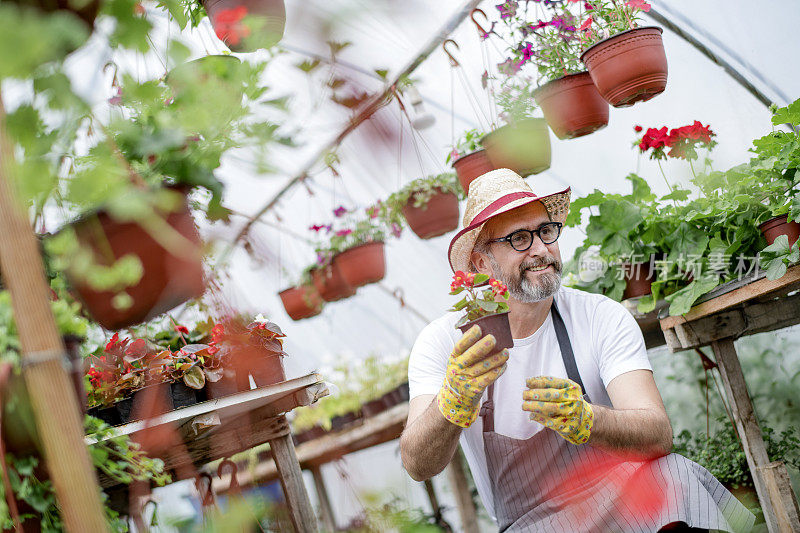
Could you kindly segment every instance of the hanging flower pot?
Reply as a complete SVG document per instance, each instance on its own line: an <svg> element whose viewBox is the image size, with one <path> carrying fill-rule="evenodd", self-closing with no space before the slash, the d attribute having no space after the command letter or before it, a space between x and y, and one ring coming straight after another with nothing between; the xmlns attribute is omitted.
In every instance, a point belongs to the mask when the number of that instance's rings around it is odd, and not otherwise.
<svg viewBox="0 0 800 533"><path fill-rule="evenodd" d="M642 262L640 263L623 263L621 267L623 271L626 284L622 298L625 299L644 296L652 293L651 284L655 279L655 274L649 262Z"/></svg>
<svg viewBox="0 0 800 533"><path fill-rule="evenodd" d="M509 168L524 177L532 174L536 174L548 169L551 162L551 151L548 127L544 119L538 118L532 118L519 121L502 127L484 136L481 141L494 168Z"/></svg>
<svg viewBox="0 0 800 533"><path fill-rule="evenodd" d="M370 283L374 283L383 279L385 275L385 254L383 242L369 242L348 249L334 256L333 262L339 269L344 280L352 287L359 287Z"/></svg>
<svg viewBox="0 0 800 533"><path fill-rule="evenodd" d="M470 183L480 176L495 169L487 154L486 150L479 150L453 160L452 165L456 172L460 183L465 193L469 193L469 187Z"/></svg>
<svg viewBox="0 0 800 533"><path fill-rule="evenodd" d="M286 312L293 320L297 321L318 315L321 311L323 306L323 301L316 289L313 285L301 285L283 290L279 294Z"/></svg>
<svg viewBox="0 0 800 533"><path fill-rule="evenodd" d="M173 231L157 240L137 222L117 221L104 211L88 216L72 224L80 247L91 250L96 264L109 267L121 258L130 255L138 258L142 267L142 276L135 285L123 289L127 302L120 303L117 291L95 289L86 281L85 276L77 277L66 271L78 295L87 310L100 325L109 330L116 330L142 322L203 294L205 287L200 237L191 215L184 192L178 210L164 214L166 223Z"/></svg>
<svg viewBox="0 0 800 533"><path fill-rule="evenodd" d="M490 333L494 336L496 343L492 353L497 353L507 348L513 348L513 341L508 318L508 311L505 312L488 315L466 323L457 328L463 333L466 333L470 328L476 324L480 326L482 337Z"/></svg>
<svg viewBox="0 0 800 533"><path fill-rule="evenodd" d="M615 107L627 107L641 101L646 101L664 91L667 83L667 61L662 39L662 29L657 27L642 27L619 33L592 46L583 52L581 58L601 96Z"/></svg>
<svg viewBox="0 0 800 533"><path fill-rule="evenodd" d="M436 189L436 192L423 207L414 207L414 196L412 195L402 210L403 215L412 231L421 239L429 239L454 230L458 227L459 217L459 203L456 195L449 192L444 192L440 189Z"/></svg>
<svg viewBox="0 0 800 533"><path fill-rule="evenodd" d="M787 215L783 215L771 219L759 225L760 230L766 239L768 245L772 245L778 236L783 235L787 235L790 246L794 244L800 236L800 225L796 222L789 222Z"/></svg>
<svg viewBox="0 0 800 533"><path fill-rule="evenodd" d="M356 291L355 287L351 286L347 282L342 276L339 267L335 262L311 271L311 274L314 285L321 298L327 302L331 302L352 296Z"/></svg>
<svg viewBox="0 0 800 533"><path fill-rule="evenodd" d="M555 134L560 139L569 139L584 136L605 127L608 123L609 117L609 107L607 102L601 97L588 72L584 72L576 74L571 74L551 81L541 87L534 92L534 96L537 103L542 109L546 121Z"/></svg>
<svg viewBox="0 0 800 533"><path fill-rule="evenodd" d="M216 34L233 52L252 52L260 48L268 48L278 43L283 36L286 16L284 0L201 0Z"/></svg>

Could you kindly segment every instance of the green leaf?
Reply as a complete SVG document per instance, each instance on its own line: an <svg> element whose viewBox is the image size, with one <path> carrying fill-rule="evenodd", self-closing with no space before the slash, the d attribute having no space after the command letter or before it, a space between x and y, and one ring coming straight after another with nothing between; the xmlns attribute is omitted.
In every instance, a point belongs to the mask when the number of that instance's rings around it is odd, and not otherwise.
<svg viewBox="0 0 800 533"><path fill-rule="evenodd" d="M197 366L193 366L185 372L183 376L183 380L185 384L189 387L197 390L202 389L205 384L205 376L202 370Z"/></svg>
<svg viewBox="0 0 800 533"><path fill-rule="evenodd" d="M789 249L788 235L784 234L780 234L774 241L773 244L766 247L762 250L763 252L784 253Z"/></svg>
<svg viewBox="0 0 800 533"><path fill-rule="evenodd" d="M800 100L796 100L787 106L776 110L772 118L772 123L775 125L785 124L800 125Z"/></svg>
<svg viewBox="0 0 800 533"><path fill-rule="evenodd" d="M766 273L766 277L770 280L775 280L781 278L787 272L787 267L782 258L778 256L778 258L773 259L767 263Z"/></svg>
<svg viewBox="0 0 800 533"><path fill-rule="evenodd" d="M670 315L682 315L688 312L696 300L716 287L719 283L716 278L702 278L693 280L689 285L672 294L664 298L671 303L669 310Z"/></svg>
<svg viewBox="0 0 800 533"><path fill-rule="evenodd" d="M480 273L475 275L474 281L474 285L479 285L484 283L489 280L489 276L485 274Z"/></svg>
<svg viewBox="0 0 800 533"><path fill-rule="evenodd" d="M183 3L181 0L159 0L158 7L165 8L178 25L181 30L185 29L189 19L185 11Z"/></svg>
<svg viewBox="0 0 800 533"><path fill-rule="evenodd" d="M498 308L499 304L496 302L479 299L477 302L480 307L485 311L490 313L494 313Z"/></svg>
<svg viewBox="0 0 800 533"><path fill-rule="evenodd" d="M581 224L581 210L588 207L597 205L606 199L606 194L596 189L595 191L584 197L578 198L571 201L569 213L565 222L565 226L569 227L578 226Z"/></svg>
<svg viewBox="0 0 800 533"><path fill-rule="evenodd" d="M692 191L685 189L675 189L670 193L662 197L661 200L668 200L685 201L690 195Z"/></svg>
<svg viewBox="0 0 800 533"><path fill-rule="evenodd" d="M467 299L465 298L454 304L454 305L452 309L455 311L459 311L466 307L467 303Z"/></svg>

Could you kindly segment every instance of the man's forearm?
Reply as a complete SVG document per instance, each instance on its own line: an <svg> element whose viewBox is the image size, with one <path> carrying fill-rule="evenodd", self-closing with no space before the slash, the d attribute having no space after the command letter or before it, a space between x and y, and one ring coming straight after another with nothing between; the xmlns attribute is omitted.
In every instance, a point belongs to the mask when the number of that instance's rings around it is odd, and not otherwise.
<svg viewBox="0 0 800 533"><path fill-rule="evenodd" d="M633 460L653 459L667 454L672 450L672 430L669 420L666 416L647 409L640 409L618 410L592 404L594 422L589 439L587 443L604 451Z"/></svg>
<svg viewBox="0 0 800 533"><path fill-rule="evenodd" d="M440 412L435 396L427 409L403 431L400 440L400 446L402 462L410 476L417 481L421 481L437 475L445 468L452 458L455 452L461 432L461 428L447 421Z"/></svg>

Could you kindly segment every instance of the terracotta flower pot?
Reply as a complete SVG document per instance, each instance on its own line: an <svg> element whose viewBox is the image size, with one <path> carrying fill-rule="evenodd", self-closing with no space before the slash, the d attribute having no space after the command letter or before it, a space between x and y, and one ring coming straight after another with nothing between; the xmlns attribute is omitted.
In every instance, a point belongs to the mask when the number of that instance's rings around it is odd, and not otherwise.
<svg viewBox="0 0 800 533"><path fill-rule="evenodd" d="M508 318L508 312L506 312L489 315L466 323L458 328L462 333L466 333L473 325L479 325L481 329L481 335L484 336L491 333L495 338L496 342L495 347L492 353L497 353L506 348L513 348L513 341Z"/></svg>
<svg viewBox="0 0 800 533"><path fill-rule="evenodd" d="M605 127L608 123L609 117L609 105L599 94L588 72L584 72L565 76L549 82L535 91L534 96L537 103L542 109L545 119L555 134L560 139L567 139L580 137L591 133Z"/></svg>
<svg viewBox="0 0 800 533"><path fill-rule="evenodd" d="M421 239L429 239L457 229L459 220L459 205L457 196L452 193L446 193L438 189L436 194L430 198L427 204L421 207L414 207L414 198L413 194L402 210L403 214L413 232Z"/></svg>
<svg viewBox="0 0 800 533"><path fill-rule="evenodd" d="M465 193L469 193L469 184L475 179L482 175L497 168L491 163L485 150L478 150L478 151L465 155L453 161L452 166L455 170L461 186Z"/></svg>
<svg viewBox="0 0 800 533"><path fill-rule="evenodd" d="M252 52L259 48L268 48L278 43L282 38L284 33L286 16L284 0L201 0L216 34L234 52ZM250 32L257 31L255 35Z"/></svg>
<svg viewBox="0 0 800 533"><path fill-rule="evenodd" d="M664 91L667 83L667 61L662 39L662 29L657 27L643 27L622 32L600 42L583 52L581 58L602 97L615 107L627 107L641 101L646 101Z"/></svg>
<svg viewBox="0 0 800 533"><path fill-rule="evenodd" d="M792 245L797 241L800 236L800 225L796 222L788 222L787 214L770 219L758 226L767 241L768 245L773 244L777 237L784 234L788 236L789 244Z"/></svg>
<svg viewBox="0 0 800 533"><path fill-rule="evenodd" d="M236 373L232 368L224 370L222 378L215 382L207 381L203 390L205 400L212 400L235 394L244 390L249 390L249 381L246 388L241 387L236 377Z"/></svg>
<svg viewBox="0 0 800 533"><path fill-rule="evenodd" d="M334 257L333 262L339 269L344 280L352 287L358 287L377 282L384 278L386 268L384 246L384 242L370 242L345 250Z"/></svg>
<svg viewBox="0 0 800 533"><path fill-rule="evenodd" d="M313 285L308 286L303 286L291 287L279 293L280 298L287 313L293 320L297 321L318 315L321 311L323 306L323 301L316 289Z"/></svg>
<svg viewBox="0 0 800 533"><path fill-rule="evenodd" d="M115 291L97 291L81 280L72 279L72 284L85 307L95 320L106 329L116 330L145 321L203 294L205 287L200 237L189 209L184 195L179 210L166 215L165 222L183 238L179 241L180 248L167 250L136 222L119 222L103 211L75 222L73 226L80 246L92 250L96 264L110 265L120 258L130 254L139 258L143 269L142 277L136 285L122 289L130 296L132 303L129 307L117 309L114 305Z"/></svg>
<svg viewBox="0 0 800 533"><path fill-rule="evenodd" d="M483 137L481 141L494 168L509 168L524 177L532 174L536 174L548 169L551 162L551 149L548 126L545 120L540 118L532 118L501 127Z"/></svg>
<svg viewBox="0 0 800 533"><path fill-rule="evenodd" d="M250 364L250 372L257 387L263 387L284 381L286 381L286 376L283 363L283 356L277 355L263 355Z"/></svg>
<svg viewBox="0 0 800 533"><path fill-rule="evenodd" d="M77 0L10 0L10 3L26 6L34 7L45 13L49 13L59 11L67 11L73 13L87 25L90 31L93 29L94 21L98 14L100 6L100 0L91 0L87 1Z"/></svg>
<svg viewBox="0 0 800 533"><path fill-rule="evenodd" d="M331 264L317 269L311 272L313 282L315 287L321 298L327 302L335 301L355 295L356 289L347 283L341 273L337 264L331 263Z"/></svg>
<svg viewBox="0 0 800 533"><path fill-rule="evenodd" d="M651 286L655 278L655 274L653 271L649 262L643 262L641 263L622 263L622 267L626 284L623 294L623 299L645 296L652 293Z"/></svg>

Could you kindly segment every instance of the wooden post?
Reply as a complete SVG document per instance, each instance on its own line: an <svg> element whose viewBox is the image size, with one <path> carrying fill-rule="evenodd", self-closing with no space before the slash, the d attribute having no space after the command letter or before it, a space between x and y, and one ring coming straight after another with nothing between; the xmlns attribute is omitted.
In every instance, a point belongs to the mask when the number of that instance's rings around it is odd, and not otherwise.
<svg viewBox="0 0 800 533"><path fill-rule="evenodd" d="M302 474L290 433L286 434L268 441L272 450L274 460L289 510L292 523L297 533L314 533L318 531L317 524L303 480Z"/></svg>
<svg viewBox="0 0 800 533"><path fill-rule="evenodd" d="M792 533L800 530L800 521L796 504L790 505L785 502L795 498L787 476L780 476L780 467L771 467L762 435L747 389L732 337L712 342L712 346L730 405L734 420L740 436L759 500L763 510L767 526L770 532Z"/></svg>
<svg viewBox="0 0 800 533"><path fill-rule="evenodd" d="M0 263L4 282L11 294L14 313L21 348L23 373L44 451L44 457L53 483L65 526L71 532L101 532L107 530L97 479L85 445L82 421L72 384L64 368L66 354L49 306L49 292L38 247L24 208L19 202L15 189L13 147L5 132L5 111L0 96Z"/></svg>
<svg viewBox="0 0 800 533"><path fill-rule="evenodd" d="M331 533L335 531L335 520L333 512L321 472L321 467L315 466L310 468L314 481L316 490L320 505L320 517L323 527L326 532Z"/></svg>
<svg viewBox="0 0 800 533"><path fill-rule="evenodd" d="M478 521L476 507L470 491L464 465L463 453L458 446L452 459L447 468L447 474L450 485L456 497L456 501L461 522L461 530L465 533L479 533Z"/></svg>

